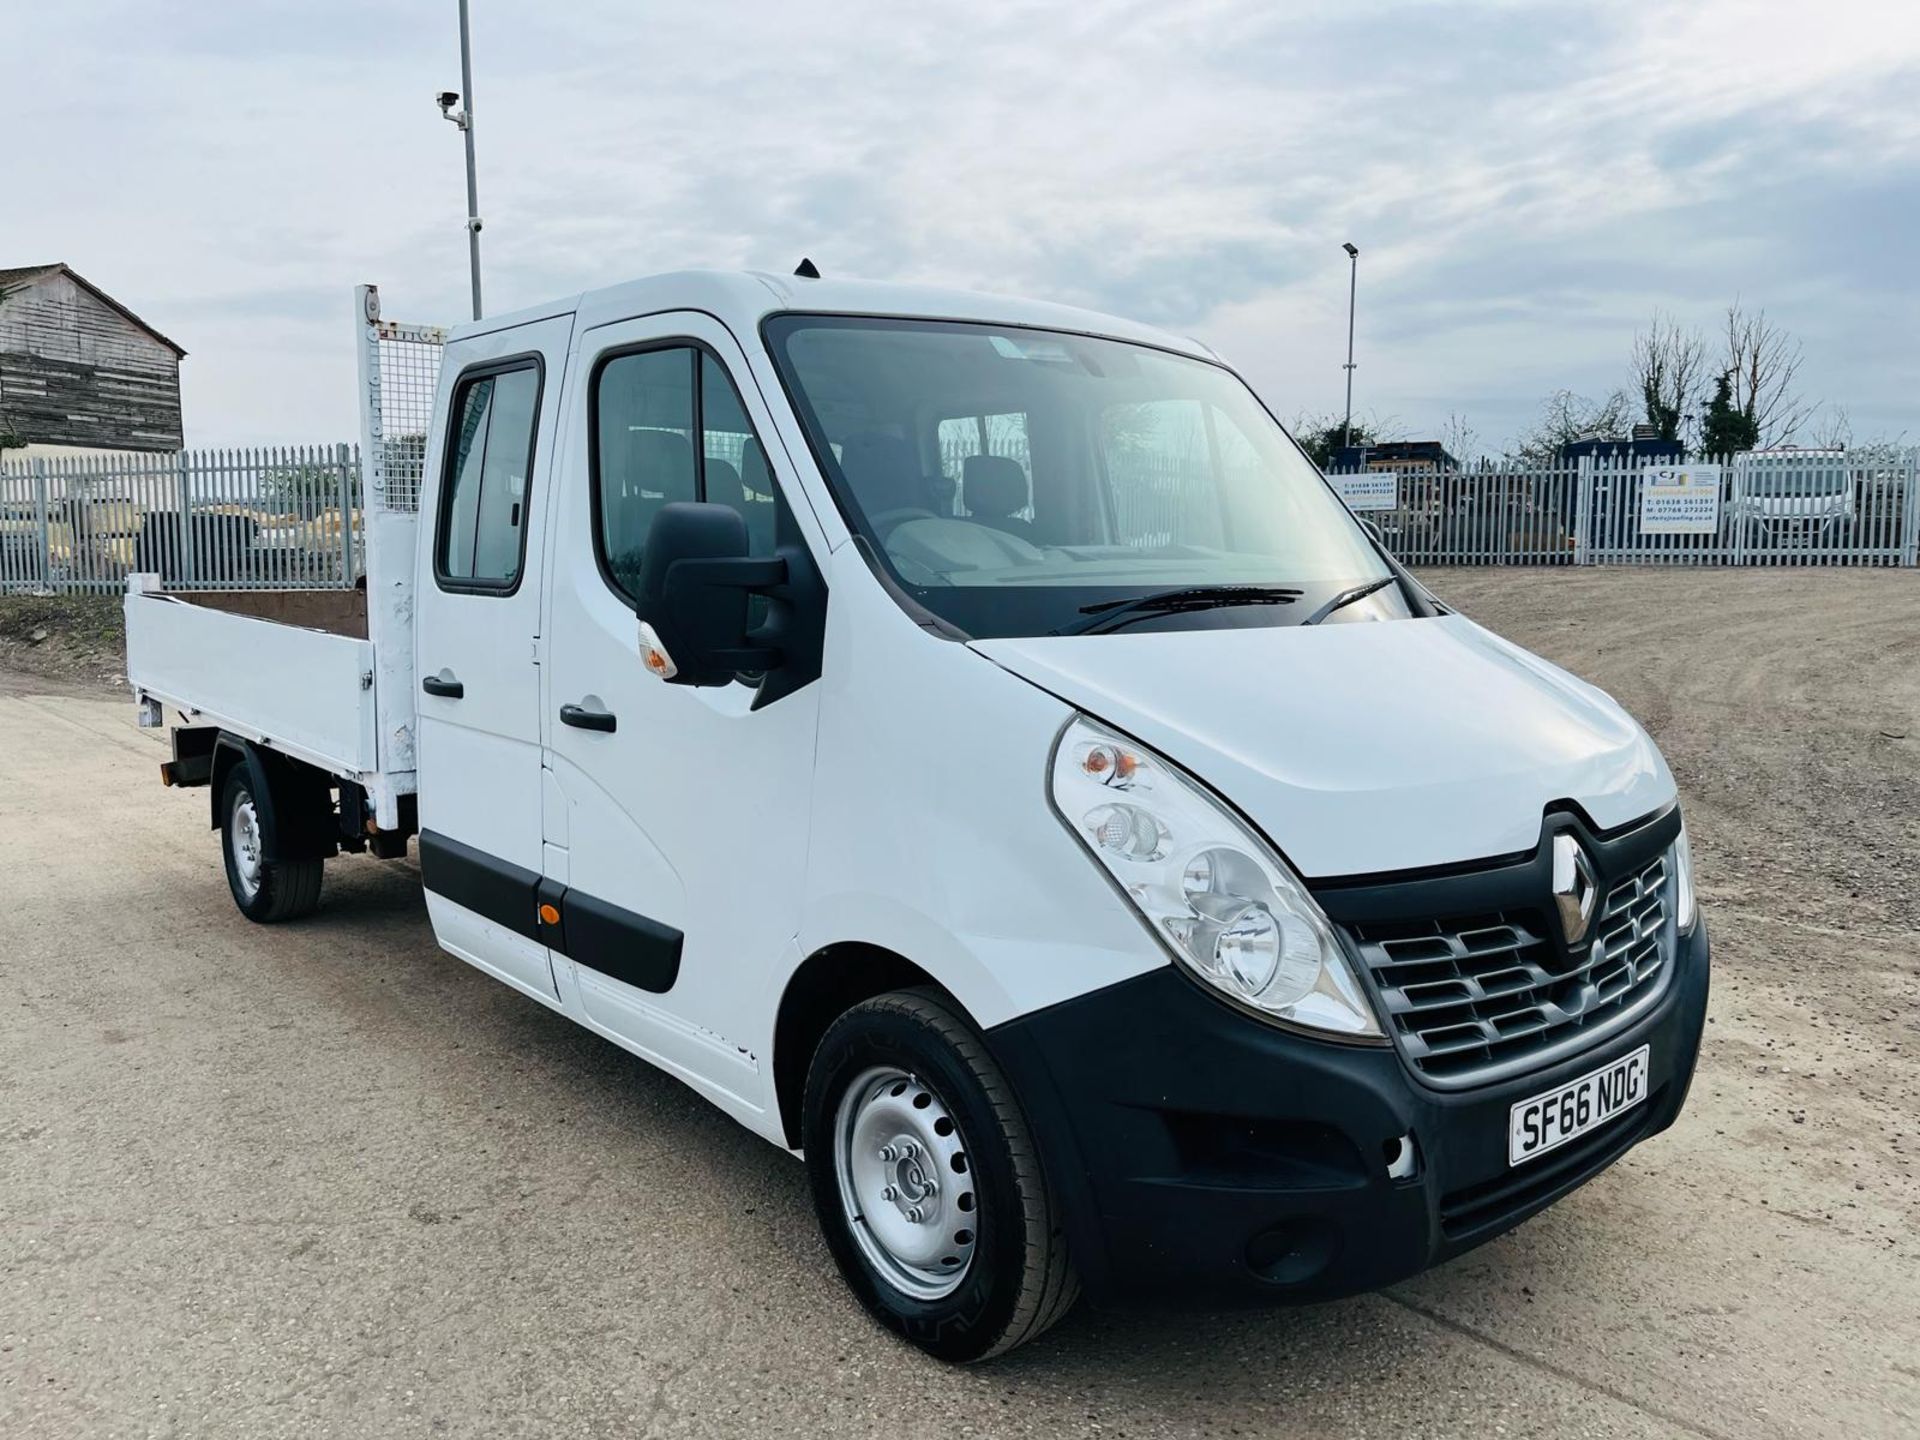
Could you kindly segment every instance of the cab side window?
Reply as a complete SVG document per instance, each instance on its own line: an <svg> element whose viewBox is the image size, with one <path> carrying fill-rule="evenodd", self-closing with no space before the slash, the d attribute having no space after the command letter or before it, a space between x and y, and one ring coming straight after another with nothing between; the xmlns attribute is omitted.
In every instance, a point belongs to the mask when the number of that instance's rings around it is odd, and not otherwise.
<svg viewBox="0 0 1920 1440"><path fill-rule="evenodd" d="M702 353L700 394L705 472L703 499L737 508L746 522L752 555L772 556L775 546L777 489L763 449L747 417L740 396L723 368L709 355Z"/></svg>
<svg viewBox="0 0 1920 1440"><path fill-rule="evenodd" d="M642 557L654 516L671 501L705 500L735 507L746 521L751 554L769 556L774 550L778 493L766 456L729 376L713 357L695 346L670 346L616 355L600 364L595 377L592 473L600 555L608 578L630 601L639 594Z"/></svg>
<svg viewBox="0 0 1920 1440"><path fill-rule="evenodd" d="M451 409L451 433L441 497L436 554L436 576L446 588L509 592L516 586L523 561L540 381L538 366L528 363L465 378L457 386Z"/></svg>
<svg viewBox="0 0 1920 1440"><path fill-rule="evenodd" d="M694 448L694 353L682 347L619 355L605 363L595 380L595 486L602 560L611 579L630 599L638 594L641 556L653 518L668 503L698 499L697 467Z"/></svg>

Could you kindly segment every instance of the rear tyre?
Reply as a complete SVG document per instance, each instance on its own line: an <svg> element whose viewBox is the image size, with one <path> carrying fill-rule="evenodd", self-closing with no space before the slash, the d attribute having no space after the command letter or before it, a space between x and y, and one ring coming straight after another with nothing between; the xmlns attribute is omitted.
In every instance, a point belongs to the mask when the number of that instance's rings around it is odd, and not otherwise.
<svg viewBox="0 0 1920 1440"><path fill-rule="evenodd" d="M323 870L322 859L270 860L264 855L264 834L260 805L248 765L236 764L229 774L222 793L222 839L227 879L237 907L246 918L262 924L278 923L308 915L318 906Z"/></svg>
<svg viewBox="0 0 1920 1440"><path fill-rule="evenodd" d="M1064 1316L1080 1293L1054 1203L1030 1131L1009 1084L980 1037L942 994L918 989L880 995L847 1011L824 1036L810 1067L804 1100L803 1137L815 1205L829 1247L849 1287L879 1322L935 1357L960 1363L994 1358L1037 1336Z"/></svg>

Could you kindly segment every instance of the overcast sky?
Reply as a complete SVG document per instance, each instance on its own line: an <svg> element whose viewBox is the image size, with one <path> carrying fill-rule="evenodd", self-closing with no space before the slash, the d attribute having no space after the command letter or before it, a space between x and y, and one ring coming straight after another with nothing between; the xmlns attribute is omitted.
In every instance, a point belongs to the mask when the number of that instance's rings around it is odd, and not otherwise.
<svg viewBox="0 0 1920 1440"><path fill-rule="evenodd" d="M1848 409L1856 438L1920 433L1920 6L1897 0L1691 0L1687 3L1171 3L665 4L473 0L485 281L492 310L689 264L788 270L806 253L828 272L1022 293L1112 310L1200 337L1235 362L1282 417L1340 408L1348 278L1342 240L1361 246L1356 407L1426 437L1457 411L1498 451L1559 385L1597 396L1625 381L1631 337L1656 306L1709 328L1733 296L1766 310L1805 342L1804 388ZM378 282L389 318L457 322L467 308L462 147L430 97L459 83L455 2L2 0L0 266L65 260L181 343L189 444L347 438L354 433L351 286Z"/></svg>

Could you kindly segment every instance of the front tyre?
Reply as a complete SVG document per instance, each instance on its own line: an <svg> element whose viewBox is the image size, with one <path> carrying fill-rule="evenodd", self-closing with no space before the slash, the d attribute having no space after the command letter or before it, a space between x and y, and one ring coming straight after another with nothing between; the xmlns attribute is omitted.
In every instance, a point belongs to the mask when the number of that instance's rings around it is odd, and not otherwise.
<svg viewBox="0 0 1920 1440"><path fill-rule="evenodd" d="M1043 1332L1068 1312L1079 1291L1035 1145L1009 1084L978 1035L946 998L927 989L879 995L849 1010L828 1030L812 1061L805 1090L803 1137L815 1205L829 1246L848 1285L878 1321L939 1359L964 1362L999 1356Z"/></svg>
<svg viewBox="0 0 1920 1440"><path fill-rule="evenodd" d="M321 859L271 860L266 857L261 806L248 765L236 763L225 782L222 801L222 838L226 873L232 895L242 914L256 923L277 923L307 915L318 907L323 867Z"/></svg>

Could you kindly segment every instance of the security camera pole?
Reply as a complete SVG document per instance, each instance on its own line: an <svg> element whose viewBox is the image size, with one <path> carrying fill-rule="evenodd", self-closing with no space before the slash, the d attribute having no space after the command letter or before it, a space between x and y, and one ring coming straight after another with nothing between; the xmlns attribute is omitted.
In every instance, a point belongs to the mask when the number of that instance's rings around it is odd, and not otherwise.
<svg viewBox="0 0 1920 1440"><path fill-rule="evenodd" d="M1357 247L1350 242L1343 242L1343 247L1350 259L1349 343L1345 368L1346 374L1346 412L1342 435L1342 449L1351 449L1351 424L1353 373L1355 366L1353 356L1355 303L1357 295Z"/></svg>
<svg viewBox="0 0 1920 1440"><path fill-rule="evenodd" d="M464 133L465 143L469 245L473 318L477 320L482 317L482 299L479 252L482 223L478 210L473 110L472 77L468 0L459 0L459 14L462 80L466 104L463 109L454 109L462 97L442 91L437 98L444 118L455 124Z"/></svg>

